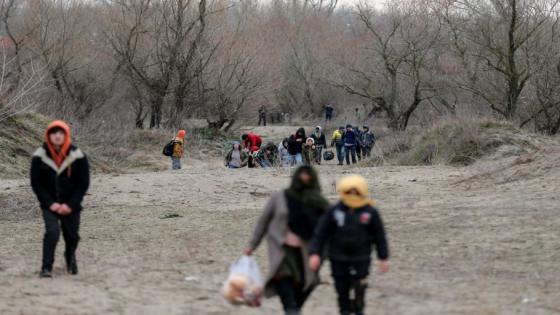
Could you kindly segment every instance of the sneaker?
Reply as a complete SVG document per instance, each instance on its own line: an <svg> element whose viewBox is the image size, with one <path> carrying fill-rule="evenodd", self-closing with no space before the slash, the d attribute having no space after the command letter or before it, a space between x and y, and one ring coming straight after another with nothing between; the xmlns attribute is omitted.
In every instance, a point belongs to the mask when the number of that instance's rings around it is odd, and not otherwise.
<svg viewBox="0 0 560 315"><path fill-rule="evenodd" d="M52 274L51 270L46 269L42 269L39 275L41 279L42 278L52 278Z"/></svg>

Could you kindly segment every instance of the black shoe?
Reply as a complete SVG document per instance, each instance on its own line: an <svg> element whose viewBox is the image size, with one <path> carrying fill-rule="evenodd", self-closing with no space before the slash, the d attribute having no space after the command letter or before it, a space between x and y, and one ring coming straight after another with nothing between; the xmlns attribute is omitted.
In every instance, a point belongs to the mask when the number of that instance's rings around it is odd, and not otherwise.
<svg viewBox="0 0 560 315"><path fill-rule="evenodd" d="M42 278L52 278L52 274L51 270L46 269L42 269L39 275L41 279Z"/></svg>
<svg viewBox="0 0 560 315"><path fill-rule="evenodd" d="M67 260L67 272L72 275L77 275L78 273L78 268L75 256L74 256Z"/></svg>

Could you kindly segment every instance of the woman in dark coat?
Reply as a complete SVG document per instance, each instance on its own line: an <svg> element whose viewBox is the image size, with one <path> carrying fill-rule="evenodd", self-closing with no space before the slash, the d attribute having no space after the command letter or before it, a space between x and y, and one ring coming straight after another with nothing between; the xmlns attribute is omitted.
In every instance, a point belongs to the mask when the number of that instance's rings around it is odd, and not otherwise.
<svg viewBox="0 0 560 315"><path fill-rule="evenodd" d="M266 281L265 294L268 298L278 294L284 307L285 314L294 315L300 314L302 308L307 298L318 283L318 275L309 268L308 262L308 247L316 225L320 217L327 209L329 205L327 200L322 196L317 173L312 167L303 166L296 170L290 187L283 191L273 194L267 204L257 224L245 254L251 255L266 234L268 243L269 271Z"/></svg>
<svg viewBox="0 0 560 315"><path fill-rule="evenodd" d="M39 201L45 225L45 232L43 242L43 255L40 277L52 277L52 271L56 247L59 239L61 229L65 242L65 257L67 269L70 274L77 275L78 269L75 254L80 239L79 235L80 215L82 208L81 203L88 189L90 177L88 161L83 152L72 144L70 129L68 125L61 121L53 121L47 128L45 135L45 143L34 153L31 164L31 186Z"/></svg>

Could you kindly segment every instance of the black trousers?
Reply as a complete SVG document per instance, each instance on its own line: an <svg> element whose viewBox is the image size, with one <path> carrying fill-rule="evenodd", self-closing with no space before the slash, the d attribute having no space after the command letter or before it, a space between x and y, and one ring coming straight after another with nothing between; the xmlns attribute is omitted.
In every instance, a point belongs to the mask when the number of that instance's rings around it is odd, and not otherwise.
<svg viewBox="0 0 560 315"><path fill-rule="evenodd" d="M281 300L282 305L284 310L286 314L298 314L301 310L304 304L309 296L311 292L310 290L304 290L302 284L295 283L295 281L291 278L283 278L281 279L275 280L275 287L278 294Z"/></svg>
<svg viewBox="0 0 560 315"><path fill-rule="evenodd" d="M363 159L362 158L363 147L361 145L357 145L356 148L356 152L358 159L359 160Z"/></svg>
<svg viewBox="0 0 560 315"><path fill-rule="evenodd" d="M345 155L344 149L344 145L342 144L336 144L336 148L337 156L339 163L339 165L342 165L344 161L344 153Z"/></svg>
<svg viewBox="0 0 560 315"><path fill-rule="evenodd" d="M354 145L350 146L346 146L344 147L346 160L346 164L349 165L350 165L350 156L352 159L352 164L355 164L356 162L356 146Z"/></svg>
<svg viewBox="0 0 560 315"><path fill-rule="evenodd" d="M80 238L79 234L80 216L80 211L74 211L66 216L59 215L49 210L43 210L42 210L45 226L45 232L43 242L43 248L42 269L52 270L53 266L55 253L57 244L60 236L61 229L65 243L65 258L67 263L75 254Z"/></svg>
<svg viewBox="0 0 560 315"><path fill-rule="evenodd" d="M349 262L331 261L332 275L335 281L335 287L338 297L339 310L341 315L348 315L353 314L360 315L364 314L365 302L365 297L367 286L367 278L369 274L370 263L369 261L359 262Z"/></svg>
<svg viewBox="0 0 560 315"><path fill-rule="evenodd" d="M362 148L362 154L364 158L368 158L372 156L371 155L372 147L370 146L365 146L363 147Z"/></svg>
<svg viewBox="0 0 560 315"><path fill-rule="evenodd" d="M259 119L258 126L262 125L261 124L261 121L265 127L267 125L266 116L267 115L259 115Z"/></svg>

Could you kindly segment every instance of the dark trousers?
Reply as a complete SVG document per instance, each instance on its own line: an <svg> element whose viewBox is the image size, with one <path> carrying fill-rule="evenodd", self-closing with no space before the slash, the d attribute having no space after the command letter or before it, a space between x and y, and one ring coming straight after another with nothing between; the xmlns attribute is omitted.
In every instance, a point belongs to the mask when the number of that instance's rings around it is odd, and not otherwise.
<svg viewBox="0 0 560 315"><path fill-rule="evenodd" d="M340 165L342 165L344 161L344 145L340 144L336 144L336 149L338 160Z"/></svg>
<svg viewBox="0 0 560 315"><path fill-rule="evenodd" d="M346 164L349 165L350 165L350 154L352 158L352 164L354 164L357 162L356 159L356 146L354 145L352 146L345 146L345 150Z"/></svg>
<svg viewBox="0 0 560 315"><path fill-rule="evenodd" d="M317 151L316 160L315 162L320 165L322 161L322 157L323 147L322 145L318 145L317 147Z"/></svg>
<svg viewBox="0 0 560 315"><path fill-rule="evenodd" d="M266 116L267 115L259 115L259 119L258 126L260 126L262 121L264 127L265 126L267 125Z"/></svg>
<svg viewBox="0 0 560 315"><path fill-rule="evenodd" d="M327 113L325 119L330 122L332 119L332 114Z"/></svg>
<svg viewBox="0 0 560 315"><path fill-rule="evenodd" d="M49 210L42 210L45 227L45 232L43 242L43 250L42 269L52 270L56 248L60 235L61 229L65 243L65 258L67 263L74 257L80 238L79 234L80 216L80 211L74 211L66 216L59 215Z"/></svg>
<svg viewBox="0 0 560 315"><path fill-rule="evenodd" d="M362 159L363 147L361 145L357 145L356 148L356 153L359 161L360 160Z"/></svg>
<svg viewBox="0 0 560 315"><path fill-rule="evenodd" d="M367 286L367 278L369 274L370 263L369 261L359 262L343 262L331 261L332 275L335 281L335 287L338 297L338 301L340 314L345 315L355 314L360 315L364 314L365 304L365 298Z"/></svg>
<svg viewBox="0 0 560 315"><path fill-rule="evenodd" d="M362 155L364 158L368 158L372 156L371 155L372 147L370 146L365 146L363 147L362 148Z"/></svg>
<svg viewBox="0 0 560 315"><path fill-rule="evenodd" d="M311 292L303 290L303 284L297 284L294 279L290 278L283 278L281 279L275 280L275 287L278 294L281 300L282 305L284 310L286 314L299 314L305 302L309 296Z"/></svg>

